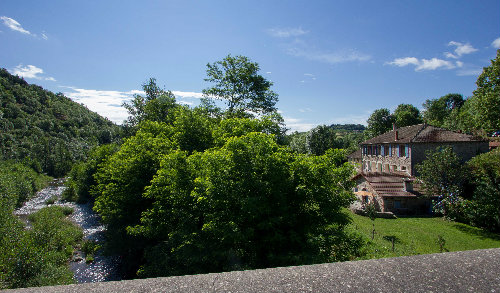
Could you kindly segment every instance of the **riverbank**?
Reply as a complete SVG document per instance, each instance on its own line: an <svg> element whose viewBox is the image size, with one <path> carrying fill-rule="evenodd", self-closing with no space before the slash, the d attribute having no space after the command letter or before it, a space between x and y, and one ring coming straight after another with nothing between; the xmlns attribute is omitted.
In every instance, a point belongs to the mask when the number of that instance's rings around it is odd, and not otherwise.
<svg viewBox="0 0 500 293"><path fill-rule="evenodd" d="M100 222L99 216L93 211L90 204L79 204L62 201L61 196L65 188L65 179L54 179L47 187L39 191L34 197L29 200L20 208L13 212L30 227L31 223L28 219L33 214L46 207L59 206L69 208L74 210L68 218L70 220L80 228L83 234L83 240L91 241L96 243L102 245L105 240L104 236L105 228ZM74 256L69 264L69 267L73 273L73 278L76 283L85 283L121 280L118 270L119 258L117 257L103 255L100 251L96 252L91 262L85 261L85 255L79 248L74 252Z"/></svg>

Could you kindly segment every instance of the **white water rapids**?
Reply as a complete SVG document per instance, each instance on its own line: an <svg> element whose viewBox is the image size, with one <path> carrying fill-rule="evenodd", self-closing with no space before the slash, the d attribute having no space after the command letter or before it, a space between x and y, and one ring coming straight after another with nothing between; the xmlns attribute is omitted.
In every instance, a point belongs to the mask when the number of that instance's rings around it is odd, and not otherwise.
<svg viewBox="0 0 500 293"><path fill-rule="evenodd" d="M82 228L84 235L84 239L96 241L102 243L104 239L105 226L100 223L99 217L92 209L90 204L79 204L61 201L61 195L65 188L64 183L65 179L54 179L48 187L38 192L35 197L26 202L21 208L17 209L14 213L18 216L30 227L29 221L27 220L28 216L44 207L48 206L46 202L50 199L55 199L54 205L69 206L73 208L74 212L69 218ZM71 269L74 273L74 277L77 283L84 283L121 280L118 272L119 262L119 257L106 256L99 252L95 255L92 263L87 264L84 258L79 256L83 253L78 251L69 265Z"/></svg>

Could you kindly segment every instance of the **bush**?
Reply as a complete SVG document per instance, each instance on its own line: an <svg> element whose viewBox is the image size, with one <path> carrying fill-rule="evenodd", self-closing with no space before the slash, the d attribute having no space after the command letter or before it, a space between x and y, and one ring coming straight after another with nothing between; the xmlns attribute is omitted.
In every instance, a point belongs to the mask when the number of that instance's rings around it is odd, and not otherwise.
<svg viewBox="0 0 500 293"><path fill-rule="evenodd" d="M23 225L10 213L1 213L0 220L0 269L0 286L7 288L12 288L66 284L73 283L73 274L66 265L73 252L73 248L83 237L82 230L65 217L68 212L68 207L52 206L40 210L29 217L32 222L32 228L25 231Z"/></svg>

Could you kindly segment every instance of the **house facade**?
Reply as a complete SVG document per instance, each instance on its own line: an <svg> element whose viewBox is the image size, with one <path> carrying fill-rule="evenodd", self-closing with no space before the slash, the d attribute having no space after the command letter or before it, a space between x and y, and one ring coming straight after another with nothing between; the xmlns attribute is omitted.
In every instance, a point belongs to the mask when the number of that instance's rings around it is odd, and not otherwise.
<svg viewBox="0 0 500 293"><path fill-rule="evenodd" d="M426 159L426 153L439 147L450 146L460 159L464 162L479 154L488 151L488 142L480 138L471 135L455 132L425 124L419 124L396 129L394 126L393 130L361 143L361 157L356 156L360 168L359 173L355 178L357 186L354 191L361 205L371 202L375 203L378 210L382 212L405 213L424 213L431 210L429 197L424 196L416 179L417 173L416 166Z"/></svg>

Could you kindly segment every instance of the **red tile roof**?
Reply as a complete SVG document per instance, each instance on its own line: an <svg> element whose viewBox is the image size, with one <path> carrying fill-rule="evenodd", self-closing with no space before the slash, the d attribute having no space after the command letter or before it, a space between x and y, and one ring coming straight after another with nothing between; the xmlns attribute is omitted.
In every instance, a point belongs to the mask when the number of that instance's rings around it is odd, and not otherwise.
<svg viewBox="0 0 500 293"><path fill-rule="evenodd" d="M384 197L417 197L422 195L420 188L420 184L418 184L414 177L402 174L388 174L378 173L372 172L374 173L361 173L356 176L362 176L366 180L379 196ZM405 191L405 180L410 180L413 184L413 191Z"/></svg>
<svg viewBox="0 0 500 293"><path fill-rule="evenodd" d="M362 144L372 144L395 143L408 143L437 142L461 142L484 141L482 138L466 134L456 132L424 124L411 125L413 126L402 127L388 132L363 142Z"/></svg>

